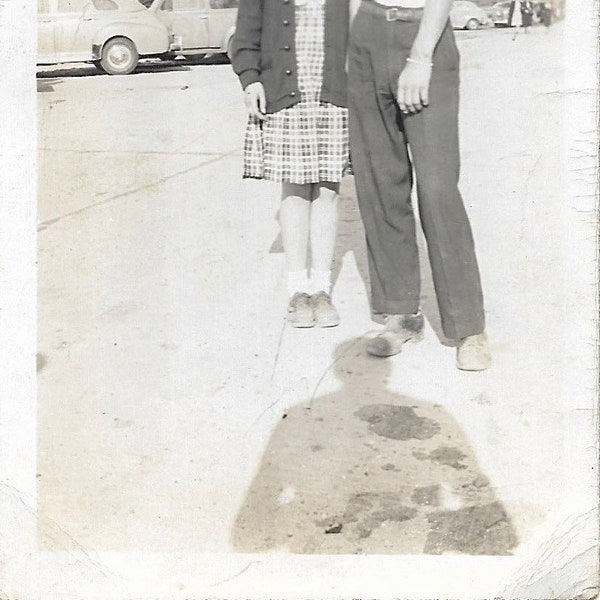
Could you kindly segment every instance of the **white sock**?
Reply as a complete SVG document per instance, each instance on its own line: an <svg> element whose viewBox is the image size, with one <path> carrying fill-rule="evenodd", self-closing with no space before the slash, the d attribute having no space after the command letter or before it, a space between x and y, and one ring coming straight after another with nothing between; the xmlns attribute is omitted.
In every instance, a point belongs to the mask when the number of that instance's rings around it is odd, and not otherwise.
<svg viewBox="0 0 600 600"><path fill-rule="evenodd" d="M310 279L311 289L313 294L322 291L327 292L325 293L330 294L331 288L331 270L318 270L312 269Z"/></svg>
<svg viewBox="0 0 600 600"><path fill-rule="evenodd" d="M288 293L290 297L299 292L310 293L310 284L306 268L305 270L295 271L288 271L287 276L287 281Z"/></svg>

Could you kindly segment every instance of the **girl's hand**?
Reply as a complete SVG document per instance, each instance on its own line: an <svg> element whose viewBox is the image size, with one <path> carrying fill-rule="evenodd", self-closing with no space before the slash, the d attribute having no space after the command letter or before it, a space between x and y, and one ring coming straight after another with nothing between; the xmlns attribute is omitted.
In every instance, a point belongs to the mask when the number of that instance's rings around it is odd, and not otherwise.
<svg viewBox="0 0 600 600"><path fill-rule="evenodd" d="M250 84L245 88L245 92L244 94L246 107L250 115L262 120L266 120L266 97L263 85L261 82L255 82Z"/></svg>
<svg viewBox="0 0 600 600"><path fill-rule="evenodd" d="M414 114L418 112L428 105L429 99L429 87L432 68L430 64L426 62L412 62L408 60L398 79L397 96L398 105L404 114Z"/></svg>

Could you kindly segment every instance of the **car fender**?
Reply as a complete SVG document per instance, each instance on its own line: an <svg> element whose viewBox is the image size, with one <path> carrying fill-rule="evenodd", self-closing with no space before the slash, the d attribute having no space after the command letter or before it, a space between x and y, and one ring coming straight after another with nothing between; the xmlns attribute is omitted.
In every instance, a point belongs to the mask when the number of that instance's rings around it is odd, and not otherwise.
<svg viewBox="0 0 600 600"><path fill-rule="evenodd" d="M149 22L120 22L110 23L96 32L93 39L93 46L101 54L104 44L109 40L116 37L122 37L130 39L135 45L140 56L165 53L169 50L170 36L167 28L157 20L157 23Z"/></svg>
<svg viewBox="0 0 600 600"><path fill-rule="evenodd" d="M451 26L455 29L461 29L465 27L466 21L464 14L457 12L459 11L454 11L454 13L451 12L449 16L450 18Z"/></svg>
<svg viewBox="0 0 600 600"><path fill-rule="evenodd" d="M490 23L490 19L488 14L482 9L480 9L479 13L476 17L482 25L486 25Z"/></svg>

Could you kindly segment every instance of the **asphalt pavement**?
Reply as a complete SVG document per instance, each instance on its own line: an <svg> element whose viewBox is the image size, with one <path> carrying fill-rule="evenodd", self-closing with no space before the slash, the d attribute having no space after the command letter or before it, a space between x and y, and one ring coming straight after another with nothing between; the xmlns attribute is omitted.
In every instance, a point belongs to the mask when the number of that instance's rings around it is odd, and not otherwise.
<svg viewBox="0 0 600 600"><path fill-rule="evenodd" d="M454 365L455 349L442 337L427 261L423 260L423 310L427 319L426 339L388 360L374 360L363 353L364 333L380 327L370 317L364 238L351 177L343 181L333 295L343 322L335 329L294 330L285 325L284 263L277 219L278 193L274 184L241 180L244 110L240 87L226 60L208 60L201 65L147 63L131 76L108 77L83 64L39 69L38 80L40 186L38 213L39 332L38 497L42 549L137 550L219 552L290 552L306 554L416 554L513 555L525 547L564 509L569 398L562 321L566 308L564 236L563 118L562 24L546 29L536 26L528 36L508 29L456 32L462 58L461 127L462 163L461 186L474 231L484 289L494 368L482 373L459 372Z"/></svg>

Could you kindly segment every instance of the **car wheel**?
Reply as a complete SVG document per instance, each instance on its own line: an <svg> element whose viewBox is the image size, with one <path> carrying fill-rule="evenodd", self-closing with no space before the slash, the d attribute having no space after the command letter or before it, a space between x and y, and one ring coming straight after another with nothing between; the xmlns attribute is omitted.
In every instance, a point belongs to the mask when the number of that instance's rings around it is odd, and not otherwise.
<svg viewBox="0 0 600 600"><path fill-rule="evenodd" d="M114 38L105 43L102 53L101 66L109 75L123 75L131 73L136 67L138 63L139 57L137 50L132 41L126 38Z"/></svg>
<svg viewBox="0 0 600 600"><path fill-rule="evenodd" d="M480 23L477 18L472 18L467 21L465 28L468 30L475 30L479 28L480 27Z"/></svg>

